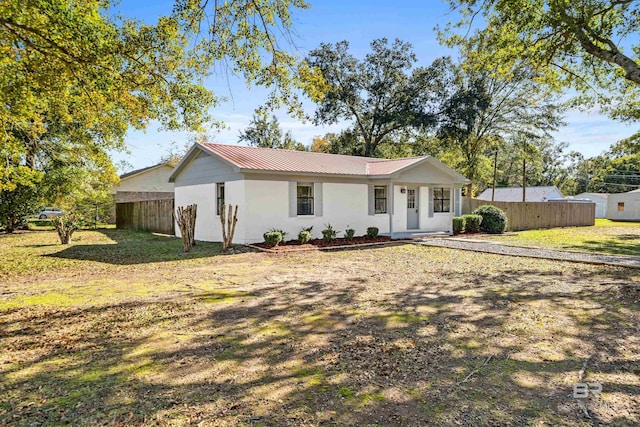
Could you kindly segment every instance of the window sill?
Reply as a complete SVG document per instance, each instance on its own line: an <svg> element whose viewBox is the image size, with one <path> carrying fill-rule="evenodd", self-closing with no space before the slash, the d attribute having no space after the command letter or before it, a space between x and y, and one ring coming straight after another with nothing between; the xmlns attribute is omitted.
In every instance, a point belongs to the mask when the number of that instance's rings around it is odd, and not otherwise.
<svg viewBox="0 0 640 427"><path fill-rule="evenodd" d="M317 216L313 215L298 215L295 217L300 218L314 218Z"/></svg>

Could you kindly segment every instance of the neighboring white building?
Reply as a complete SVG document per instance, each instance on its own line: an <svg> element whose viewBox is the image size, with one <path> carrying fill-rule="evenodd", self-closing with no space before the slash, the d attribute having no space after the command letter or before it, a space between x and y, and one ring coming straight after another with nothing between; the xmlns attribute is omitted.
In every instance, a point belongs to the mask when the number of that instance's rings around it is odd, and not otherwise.
<svg viewBox="0 0 640 427"><path fill-rule="evenodd" d="M525 202L544 202L554 200L564 199L564 196L556 186L534 186L525 188ZM495 188L495 194L494 201L503 202L522 202L523 191L522 187L506 187L502 188ZM492 188L488 188L475 198L486 201L492 201Z"/></svg>
<svg viewBox="0 0 640 427"><path fill-rule="evenodd" d="M234 242L240 244L261 242L266 231L274 228L288 232L287 237L295 239L301 229L313 226L313 237L320 237L320 232L328 223L341 232L350 227L359 235L365 234L368 227L376 226L383 233L451 231L452 217L460 212L461 187L469 182L466 178L432 157L401 158L393 160L219 144L199 143L193 146L176 167L169 180L175 184L175 206L198 205L195 239L207 241L221 241L221 228L218 209L224 203L239 206Z"/></svg>
<svg viewBox="0 0 640 427"><path fill-rule="evenodd" d="M569 198L573 200L585 200L593 202L596 206L595 215L596 218L607 218L607 207L608 193L596 193L584 192Z"/></svg>
<svg viewBox="0 0 640 427"><path fill-rule="evenodd" d="M607 204L607 219L625 221L640 221L640 188L626 193L609 194Z"/></svg>
<svg viewBox="0 0 640 427"><path fill-rule="evenodd" d="M113 188L111 193L115 195L116 202L123 202L145 200L164 199L173 198L174 184L168 181L175 167L167 163L163 163L132 171L121 175L119 185Z"/></svg>

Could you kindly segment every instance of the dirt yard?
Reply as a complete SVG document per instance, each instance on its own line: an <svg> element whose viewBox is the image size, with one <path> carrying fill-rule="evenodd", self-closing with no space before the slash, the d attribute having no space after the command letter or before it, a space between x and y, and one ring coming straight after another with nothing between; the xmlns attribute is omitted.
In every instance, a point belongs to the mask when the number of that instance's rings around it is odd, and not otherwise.
<svg viewBox="0 0 640 427"><path fill-rule="evenodd" d="M495 256L411 245L351 251L287 254L243 253L220 256L218 244L200 244L187 256L179 254L180 241L154 235L105 230L77 232L70 247L58 246L54 232L32 232L0 239L0 425L225 425L280 426L351 425L538 426L636 425L640 424L640 271ZM572 389L577 382L602 384L601 396L575 400Z"/></svg>

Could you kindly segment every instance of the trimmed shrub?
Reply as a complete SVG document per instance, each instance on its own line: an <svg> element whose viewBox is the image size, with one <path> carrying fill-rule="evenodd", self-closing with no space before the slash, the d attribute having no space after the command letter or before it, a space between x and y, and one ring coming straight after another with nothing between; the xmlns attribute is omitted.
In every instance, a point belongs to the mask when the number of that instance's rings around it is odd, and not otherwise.
<svg viewBox="0 0 640 427"><path fill-rule="evenodd" d="M337 235L337 231L329 224L327 224L325 229L321 231L321 232L323 236L323 240L326 242L330 242L336 239Z"/></svg>
<svg viewBox="0 0 640 427"><path fill-rule="evenodd" d="M312 237L311 232L308 230L303 230L299 232L298 236L298 240L300 244L304 244L308 243L311 239Z"/></svg>
<svg viewBox="0 0 640 427"><path fill-rule="evenodd" d="M344 237L348 240L353 240L353 239L355 235L355 230L351 228L347 228L344 233Z"/></svg>
<svg viewBox="0 0 640 427"><path fill-rule="evenodd" d="M289 233L283 231L283 230L273 228L268 232L276 232L281 234L282 240L283 241L285 240L285 236Z"/></svg>
<svg viewBox="0 0 640 427"><path fill-rule="evenodd" d="M482 216L482 220L480 226L480 230L492 234L499 234L504 232L507 226L508 220L504 211L492 205L483 205L474 210L473 214Z"/></svg>
<svg viewBox="0 0 640 427"><path fill-rule="evenodd" d="M465 232L470 233L476 233L480 231L481 224L483 220L483 218L481 215L467 214L463 215L464 223L464 228Z"/></svg>
<svg viewBox="0 0 640 427"><path fill-rule="evenodd" d="M372 239L376 238L378 236L379 230L377 227L368 227L367 229L366 236L367 238Z"/></svg>
<svg viewBox="0 0 640 427"><path fill-rule="evenodd" d="M452 220L452 226L454 235L455 234L460 234L463 229L465 225L465 218L461 216L454 216Z"/></svg>
<svg viewBox="0 0 640 427"><path fill-rule="evenodd" d="M284 237L282 232L280 231L269 231L265 233L264 232L263 236L265 244L270 247L274 247L276 246L281 242L282 242Z"/></svg>

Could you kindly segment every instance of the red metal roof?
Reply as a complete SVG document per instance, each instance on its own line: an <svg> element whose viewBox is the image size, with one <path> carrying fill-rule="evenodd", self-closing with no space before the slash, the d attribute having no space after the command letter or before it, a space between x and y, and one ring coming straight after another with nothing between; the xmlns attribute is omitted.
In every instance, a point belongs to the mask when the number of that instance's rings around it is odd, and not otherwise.
<svg viewBox="0 0 640 427"><path fill-rule="evenodd" d="M310 173L342 175L371 176L389 175L426 158L427 157L418 157L395 159L384 159L300 151L207 143L202 143L204 147L242 170L263 171L272 171L294 173Z"/></svg>

